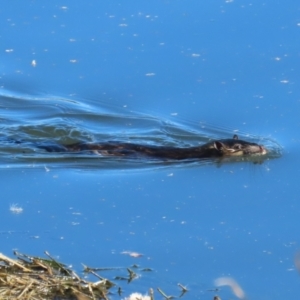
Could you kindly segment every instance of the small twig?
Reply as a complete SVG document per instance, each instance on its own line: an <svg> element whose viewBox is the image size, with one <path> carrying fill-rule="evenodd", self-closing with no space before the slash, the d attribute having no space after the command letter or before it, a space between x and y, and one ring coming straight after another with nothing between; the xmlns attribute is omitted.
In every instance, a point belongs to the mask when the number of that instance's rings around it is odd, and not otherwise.
<svg viewBox="0 0 300 300"><path fill-rule="evenodd" d="M159 288L157 288L158 292L165 298L169 300L172 299L176 298L173 296L168 296Z"/></svg>
<svg viewBox="0 0 300 300"><path fill-rule="evenodd" d="M24 271L28 272L32 272L31 270L18 263L18 262L9 258L5 256L1 253L0 254L0 260L2 260L6 262L8 262L13 265L18 266L20 268Z"/></svg>

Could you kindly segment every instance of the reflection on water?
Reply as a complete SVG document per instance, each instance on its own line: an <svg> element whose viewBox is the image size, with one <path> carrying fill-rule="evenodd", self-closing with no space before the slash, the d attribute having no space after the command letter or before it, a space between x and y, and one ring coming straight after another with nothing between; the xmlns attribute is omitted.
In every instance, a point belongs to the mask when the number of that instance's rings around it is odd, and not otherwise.
<svg viewBox="0 0 300 300"><path fill-rule="evenodd" d="M120 111L113 108L108 109L90 104L85 104L77 100L51 97L31 97L7 93L5 96L2 90L1 102L2 110L0 151L2 156L2 167L8 164L12 167L23 166L31 166L50 164L54 167L62 167L67 166L79 168L94 168L160 167L172 164L179 164L178 161L161 161L143 158L138 160L130 158L120 158L79 153L49 153L37 146L47 144L53 147L80 142L126 142L161 146L184 147L198 146L214 139L231 138L232 132L224 129L202 123L198 124L190 122L179 123L124 110ZM268 154L258 159L254 158L230 158L229 162L238 161L250 161L256 163L260 163L267 159L281 156L281 147L272 140L239 133L241 139L262 144L268 149ZM199 161L191 160L186 162L198 165L213 162L207 159ZM218 165L228 161L223 159L217 162Z"/></svg>

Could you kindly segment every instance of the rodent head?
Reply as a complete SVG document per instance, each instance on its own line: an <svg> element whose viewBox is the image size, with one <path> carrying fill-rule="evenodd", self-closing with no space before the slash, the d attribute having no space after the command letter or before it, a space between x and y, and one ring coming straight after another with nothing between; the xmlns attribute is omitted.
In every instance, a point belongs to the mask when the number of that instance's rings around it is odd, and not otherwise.
<svg viewBox="0 0 300 300"><path fill-rule="evenodd" d="M241 140L239 140L237 135L233 135L233 139L229 139L216 141L214 143L214 148L218 151L220 152L221 156L245 156L260 155L264 155L267 153L267 149L262 146L255 143L252 143Z"/></svg>

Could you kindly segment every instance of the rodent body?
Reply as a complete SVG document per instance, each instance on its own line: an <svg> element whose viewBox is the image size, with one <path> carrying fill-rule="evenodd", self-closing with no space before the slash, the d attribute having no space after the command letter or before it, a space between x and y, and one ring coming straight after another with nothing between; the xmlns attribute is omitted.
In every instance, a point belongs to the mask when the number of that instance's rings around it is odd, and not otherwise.
<svg viewBox="0 0 300 300"><path fill-rule="evenodd" d="M268 152L263 146L238 139L238 135L234 135L232 139L223 139L210 142L200 146L182 148L178 147L158 146L119 142L95 143L79 143L68 145L47 146L43 145L38 146L50 152L92 152L104 156L129 157L134 157L139 156L150 157L164 160L168 159L173 160L217 158L236 156L259 156L264 155Z"/></svg>

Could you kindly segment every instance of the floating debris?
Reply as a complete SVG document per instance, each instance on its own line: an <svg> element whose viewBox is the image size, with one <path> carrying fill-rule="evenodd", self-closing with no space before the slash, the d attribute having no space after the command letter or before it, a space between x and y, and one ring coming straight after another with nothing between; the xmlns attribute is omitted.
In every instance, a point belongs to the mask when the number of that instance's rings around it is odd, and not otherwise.
<svg viewBox="0 0 300 300"><path fill-rule="evenodd" d="M150 300L152 299L151 296L147 295L143 295L140 293L135 292L135 293L130 294L130 296L125 298L125 300Z"/></svg>
<svg viewBox="0 0 300 300"><path fill-rule="evenodd" d="M95 282L89 282L78 276L75 272L56 260L45 252L49 259L45 259L38 257L29 256L15 251L14 253L18 259L12 259L0 253L0 276L1 280L0 299L33 299L37 300L58 299L103 299L107 300L107 295L108 291L114 284L106 279L102 279Z"/></svg>
<svg viewBox="0 0 300 300"><path fill-rule="evenodd" d="M23 208L17 204L11 204L9 210L14 214L19 214L23 213Z"/></svg>
<svg viewBox="0 0 300 300"><path fill-rule="evenodd" d="M176 298L173 296L168 296L159 288L157 288L157 290L165 299L166 300L170 300Z"/></svg>
<svg viewBox="0 0 300 300"><path fill-rule="evenodd" d="M246 296L244 292L240 286L233 278L227 277L220 277L215 280L215 285L219 287L220 286L229 286L231 289L234 295L240 299L246 299Z"/></svg>
<svg viewBox="0 0 300 300"><path fill-rule="evenodd" d="M15 259L12 259L0 253L0 299L39 300L67 299L71 300L110 300L109 295L118 294L121 298L124 292L122 286L103 277L96 273L97 271L119 270L126 269L127 277L114 279L125 280L129 283L140 276L130 268L142 270L136 265L129 268L122 267L112 268L93 268L83 265L84 269L84 278L80 277L68 266L58 261L45 250L46 258L27 255L14 250ZM134 292L121 299L128 300L154 300L154 289L150 288L148 294L143 294L139 292ZM183 296L188 291L186 287L179 283L178 285L181 289L181 294L178 296L168 296L159 288L157 288L158 293L163 296L165 300L169 300ZM95 282L87 281L87 274L89 278L96 278Z"/></svg>
<svg viewBox="0 0 300 300"><path fill-rule="evenodd" d="M187 287L183 286L182 284L178 283L178 285L181 289L181 293L179 297L179 298L183 296L187 291L188 293L188 291Z"/></svg>
<svg viewBox="0 0 300 300"><path fill-rule="evenodd" d="M128 255L135 258L143 257L142 256L144 255L137 252L128 251L124 251L120 253L123 254Z"/></svg>

